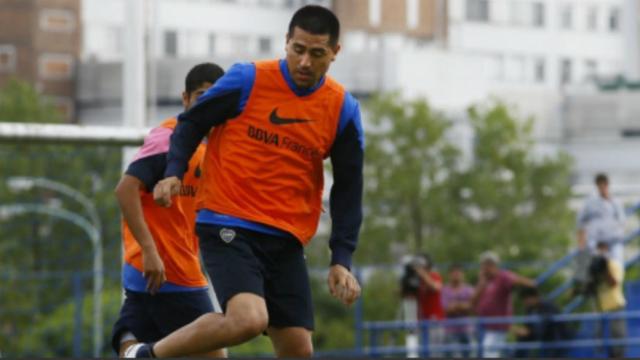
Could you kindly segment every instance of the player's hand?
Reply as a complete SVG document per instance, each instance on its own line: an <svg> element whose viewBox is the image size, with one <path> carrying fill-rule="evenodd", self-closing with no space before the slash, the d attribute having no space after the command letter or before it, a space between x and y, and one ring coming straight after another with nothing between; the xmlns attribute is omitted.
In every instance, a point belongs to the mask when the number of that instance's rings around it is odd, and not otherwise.
<svg viewBox="0 0 640 360"><path fill-rule="evenodd" d="M153 193L154 199L157 204L164 207L170 207L172 203L171 197L178 194L180 190L181 183L180 179L174 176L172 177L166 178L158 182L154 188Z"/></svg>
<svg viewBox="0 0 640 360"><path fill-rule="evenodd" d="M330 267L328 279L328 284L331 295L338 299L344 304L348 306L354 303L356 299L360 296L361 290L360 286L355 278L348 269L341 265L334 265Z"/></svg>
<svg viewBox="0 0 640 360"><path fill-rule="evenodd" d="M147 250L143 250L142 256L143 260L143 276L147 281L146 291L154 295L166 280L165 270L163 262L156 249L154 248Z"/></svg>

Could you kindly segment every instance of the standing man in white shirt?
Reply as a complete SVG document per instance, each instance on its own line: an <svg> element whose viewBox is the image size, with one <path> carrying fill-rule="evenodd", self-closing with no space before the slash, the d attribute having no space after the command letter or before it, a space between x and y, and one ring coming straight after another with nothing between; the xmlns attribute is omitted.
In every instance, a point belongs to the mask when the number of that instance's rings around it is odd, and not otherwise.
<svg viewBox="0 0 640 360"><path fill-rule="evenodd" d="M609 180L606 174L601 174L596 175L595 182L598 190L598 194L587 199L577 218L578 236L578 245L579 249L589 249L591 253L595 253L597 244L601 242L606 242L609 246L611 257L624 265L624 244L622 243L624 236L625 210L620 203L612 198L609 189Z"/></svg>

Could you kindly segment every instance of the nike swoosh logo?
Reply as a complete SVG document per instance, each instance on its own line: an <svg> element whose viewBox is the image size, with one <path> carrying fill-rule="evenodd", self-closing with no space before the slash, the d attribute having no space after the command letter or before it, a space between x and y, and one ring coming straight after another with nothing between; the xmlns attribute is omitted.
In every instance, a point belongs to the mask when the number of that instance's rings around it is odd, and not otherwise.
<svg viewBox="0 0 640 360"><path fill-rule="evenodd" d="M302 123L311 122L312 120L303 119L291 118L283 118L278 116L277 113L278 108L275 108L270 115L270 122L275 125L287 125L291 124Z"/></svg>

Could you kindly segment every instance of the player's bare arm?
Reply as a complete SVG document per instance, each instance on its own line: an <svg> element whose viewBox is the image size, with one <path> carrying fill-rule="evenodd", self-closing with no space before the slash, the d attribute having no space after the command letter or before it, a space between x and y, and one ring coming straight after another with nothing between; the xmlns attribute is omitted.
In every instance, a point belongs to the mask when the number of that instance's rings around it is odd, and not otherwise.
<svg viewBox="0 0 640 360"><path fill-rule="evenodd" d="M158 253L154 240L145 221L139 194L139 190L144 186L140 180L133 176L128 175L124 175L117 186L115 191L124 219L133 233L135 239L142 249L143 269L143 275L147 280L147 291L154 294L166 280L164 265L161 258Z"/></svg>

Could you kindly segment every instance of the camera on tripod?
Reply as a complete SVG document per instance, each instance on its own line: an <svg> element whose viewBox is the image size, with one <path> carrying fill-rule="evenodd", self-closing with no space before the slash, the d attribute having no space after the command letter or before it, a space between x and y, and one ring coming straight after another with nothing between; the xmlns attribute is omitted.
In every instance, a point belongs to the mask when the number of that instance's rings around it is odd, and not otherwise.
<svg viewBox="0 0 640 360"><path fill-rule="evenodd" d="M412 256L406 256L403 260L403 274L401 280L401 288L402 296L416 296L420 287L421 280L414 267L423 267L430 268L432 264L430 256L427 253L422 255Z"/></svg>
<svg viewBox="0 0 640 360"><path fill-rule="evenodd" d="M593 257L589 265L588 271L588 275L585 287L585 294L591 295L595 295L597 291L598 286L604 279L607 273L608 269L608 261L606 257L601 255L598 255Z"/></svg>

